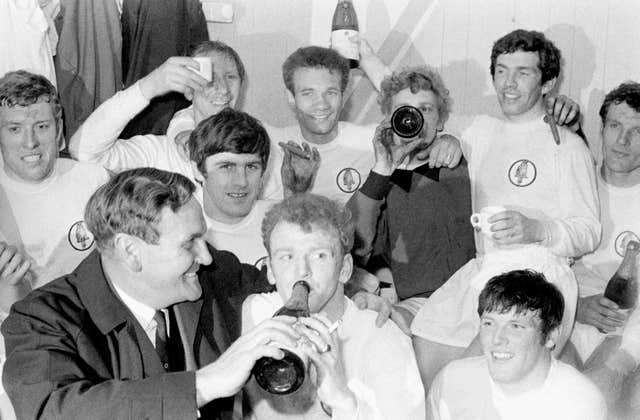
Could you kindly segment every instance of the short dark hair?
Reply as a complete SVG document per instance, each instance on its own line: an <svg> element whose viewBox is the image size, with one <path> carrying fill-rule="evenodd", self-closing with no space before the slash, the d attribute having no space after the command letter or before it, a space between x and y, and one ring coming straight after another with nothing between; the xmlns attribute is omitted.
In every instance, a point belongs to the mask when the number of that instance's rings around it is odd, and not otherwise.
<svg viewBox="0 0 640 420"><path fill-rule="evenodd" d="M549 40L541 32L519 29L513 31L499 39L494 43L491 54L490 74L494 77L497 58L501 55L513 53L518 51L529 52L537 52L539 57L539 68L542 74L541 79L542 84L559 76L560 72L561 54L560 50Z"/></svg>
<svg viewBox="0 0 640 420"><path fill-rule="evenodd" d="M282 69L284 83L286 87L291 93L295 93L295 88L293 80L295 71L300 68L324 68L331 72L336 72L340 76L341 86L341 91L344 92L349 80L349 64L348 60L332 49L316 46L300 47L288 57L283 64Z"/></svg>
<svg viewBox="0 0 640 420"><path fill-rule="evenodd" d="M274 205L265 215L262 224L262 237L265 248L270 252L270 238L273 230L277 224L283 221L300 226L306 232L311 232L315 227L336 233L340 243L343 255L349 253L353 245L354 233L354 226L350 211L340 204L326 197L309 193L293 195Z"/></svg>
<svg viewBox="0 0 640 420"><path fill-rule="evenodd" d="M225 152L237 154L259 154L264 172L270 153L270 140L267 132L259 121L247 113L229 108L225 109L201 121L191 133L187 144L191 160L195 162L201 173L206 175L206 160L209 156Z"/></svg>
<svg viewBox="0 0 640 420"><path fill-rule="evenodd" d="M640 113L640 83L632 81L628 81L621 84L609 92L605 97L601 107L600 106L599 114L603 123L605 122L609 108L613 104L620 104L624 102L636 112Z"/></svg>
<svg viewBox="0 0 640 420"><path fill-rule="evenodd" d="M196 186L184 175L153 168L137 168L119 173L95 191L88 201L85 211L85 219L88 228L93 234L98 248L103 249L111 248L113 244L113 238L118 233L125 233L139 238L150 244L156 244L160 237L157 229L161 212L166 206L175 212L191 199Z"/></svg>
<svg viewBox="0 0 640 420"><path fill-rule="evenodd" d="M517 313L533 312L538 314L541 321L541 333L544 344L550 332L560 326L564 310L564 298L556 286L548 282L543 274L532 270L514 270L494 277L486 284L479 296L478 314L482 316L485 312L494 312L505 313L515 308Z"/></svg>
<svg viewBox="0 0 640 420"><path fill-rule="evenodd" d="M0 106L9 108L17 106L26 107L41 102L51 103L53 111L59 131L61 130L62 118L62 110L56 89L50 81L44 76L23 70L19 70L6 73L0 80Z"/></svg>
<svg viewBox="0 0 640 420"><path fill-rule="evenodd" d="M381 89L378 97L378 101L384 114L390 114L392 99L395 94L407 88L414 94L421 90L430 91L434 93L438 101L438 109L441 122L447 121L450 112L452 100L449 95L449 92L439 74L434 70L425 66L419 66L405 69L401 71L392 73L390 76L385 77L381 84Z"/></svg>
<svg viewBox="0 0 640 420"><path fill-rule="evenodd" d="M245 81L246 74L244 65L238 53L231 47L223 42L219 41L207 40L209 41L203 41L194 48L191 54L192 57L205 56L211 52L216 52L225 55L234 61L240 78L241 82Z"/></svg>

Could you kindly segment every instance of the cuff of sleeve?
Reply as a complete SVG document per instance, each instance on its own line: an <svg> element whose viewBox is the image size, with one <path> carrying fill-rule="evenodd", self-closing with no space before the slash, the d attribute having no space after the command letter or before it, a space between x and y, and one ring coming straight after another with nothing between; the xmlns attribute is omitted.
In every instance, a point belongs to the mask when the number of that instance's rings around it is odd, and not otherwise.
<svg viewBox="0 0 640 420"><path fill-rule="evenodd" d="M386 197L390 190L392 186L390 180L391 176L384 176L372 171L371 171L365 182L359 191L369 198L376 200L382 200Z"/></svg>
<svg viewBox="0 0 640 420"><path fill-rule="evenodd" d="M551 220L541 220L542 236L543 238L541 242L541 245L549 248L554 246L557 240L558 235L556 233L560 230L555 221Z"/></svg>

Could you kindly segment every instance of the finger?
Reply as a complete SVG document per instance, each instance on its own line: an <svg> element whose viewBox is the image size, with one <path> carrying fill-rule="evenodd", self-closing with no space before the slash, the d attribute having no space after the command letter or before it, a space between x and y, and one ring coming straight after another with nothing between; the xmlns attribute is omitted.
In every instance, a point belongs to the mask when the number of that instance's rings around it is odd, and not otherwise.
<svg viewBox="0 0 640 420"><path fill-rule="evenodd" d="M319 163L320 161L320 154L317 148L313 147L312 150L312 160Z"/></svg>
<svg viewBox="0 0 640 420"><path fill-rule="evenodd" d="M31 260L25 259L20 266L15 272L13 276L9 280L9 284L13 285L17 285L25 280L28 271L31 266Z"/></svg>
<svg viewBox="0 0 640 420"><path fill-rule="evenodd" d="M459 163L462 157L462 153L461 149L457 148L455 148L455 149L452 153L451 158L448 163L448 167L451 168L455 168Z"/></svg>
<svg viewBox="0 0 640 420"><path fill-rule="evenodd" d="M282 359L285 355L283 351L277 346L272 344L264 344L255 348L254 357L253 355L254 362L262 357L270 357L278 360Z"/></svg>
<svg viewBox="0 0 640 420"><path fill-rule="evenodd" d="M375 323L376 327L380 327L384 325L390 317L391 315L392 310L391 305L383 305L380 309L376 318Z"/></svg>
<svg viewBox="0 0 640 420"><path fill-rule="evenodd" d="M615 310L619 309L619 307L616 303L609 299L603 296L602 296L598 299L597 303L600 305L610 309Z"/></svg>
<svg viewBox="0 0 640 420"><path fill-rule="evenodd" d="M411 335L411 331L410 326L407 322L405 318L400 314L400 312L394 309L391 314L391 318L401 330L405 334L410 336Z"/></svg>
<svg viewBox="0 0 640 420"><path fill-rule="evenodd" d="M5 266L1 273L2 277L8 277L14 273L22 263L23 262L23 258L21 254L19 253L15 253L8 263Z"/></svg>
<svg viewBox="0 0 640 420"><path fill-rule="evenodd" d="M362 310L366 308L366 298L363 294L362 292L357 292L352 298L352 300L358 309Z"/></svg>
<svg viewBox="0 0 640 420"><path fill-rule="evenodd" d="M3 251L0 255L0 271L4 270L4 268L9 262L13 257L17 249L13 246L6 246Z"/></svg>
<svg viewBox="0 0 640 420"><path fill-rule="evenodd" d="M621 324L625 322L628 316L623 312L609 309L604 307L600 307L598 312L602 316L610 320L615 322L617 324Z"/></svg>

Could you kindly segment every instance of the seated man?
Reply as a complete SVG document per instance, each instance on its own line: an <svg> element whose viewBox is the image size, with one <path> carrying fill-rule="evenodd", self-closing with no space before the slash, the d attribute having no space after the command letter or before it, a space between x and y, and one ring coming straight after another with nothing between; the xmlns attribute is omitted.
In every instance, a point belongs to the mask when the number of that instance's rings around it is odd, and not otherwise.
<svg viewBox="0 0 640 420"><path fill-rule="evenodd" d="M0 80L0 154L4 163L0 167L0 240L30 261L28 275L34 287L38 287L74 269L93 249L93 237L87 229L83 220L84 207L91 194L109 178L107 172L100 166L58 157L62 145L62 110L55 87L43 76L21 70L7 73Z"/></svg>
<svg viewBox="0 0 640 420"><path fill-rule="evenodd" d="M606 397L611 409L620 409L627 418L636 418L640 417L640 372L637 367L640 360L640 311L635 310L629 318L628 311L620 310L616 304L603 296L606 285L621 263L628 241L640 241L640 149L640 84L635 82L625 82L607 94L601 107L603 164L597 173L601 218L603 230L602 239L597 249L577 260L573 268L578 281L579 293L575 326L571 339L585 368L585 372L600 388ZM635 409L634 413L624 414L629 409Z"/></svg>
<svg viewBox="0 0 640 420"><path fill-rule="evenodd" d="M414 67L395 73L383 80L378 100L387 119L377 130L373 140L376 161L364 185L349 200L348 205L354 215L356 227L356 239L353 254L360 259L356 262L364 266L373 254L381 255L386 266L390 267L396 292L401 302L398 306L408 325L425 300L458 269L475 255L473 229L468 222L471 211L471 196L466 161L454 168L431 168L422 160L416 158L417 153L430 146L448 118L451 100L440 76L426 67ZM424 128L417 138L404 139L391 132L389 118L397 108L407 105L417 107L423 115Z"/></svg>
<svg viewBox="0 0 640 420"><path fill-rule="evenodd" d="M480 339L483 355L454 361L441 370L434 381L428 396L428 418L435 420L473 419L478 420L510 419L527 420L552 419L563 420L606 420L606 406L602 396L596 387L574 368L553 358L551 351L556 346L564 307L563 297L555 286L547 282L542 274L527 270L518 270L502 274L491 279L485 286L479 296L478 311L481 320Z"/></svg>
<svg viewBox="0 0 640 420"><path fill-rule="evenodd" d="M261 225L264 215L274 202L258 199L262 186L270 149L270 142L266 131L256 119L245 113L228 108L202 121L191 134L188 144L189 153L198 170L203 176L203 208L208 229L204 239L217 249L227 250L235 254L243 263L260 266L264 261L267 254L261 239Z"/></svg>
<svg viewBox="0 0 640 420"><path fill-rule="evenodd" d="M480 353L477 338L480 326L476 310L480 291L491 277L507 271L530 268L544 274L548 281L558 286L565 299L565 310L555 353L559 354L570 335L574 320L577 290L575 277L569 266L569 260L594 250L600 238L599 212L593 159L581 138L568 130L558 126L557 138L545 119L544 95L552 90L560 73L560 52L541 32L515 30L496 41L491 52L491 75L504 118L478 116L461 137L462 148L469 165L473 212L480 212L486 207L502 207L487 219L488 226L476 235L477 256L462 267L434 293L416 315L411 326L418 360L425 387L429 387L434 376L445 364L454 359Z"/></svg>
<svg viewBox="0 0 640 420"><path fill-rule="evenodd" d="M291 326L293 318L270 319L245 334L224 351L226 344L217 338L224 335L214 314L219 314L211 289L241 283L240 265L225 253L212 264L212 257L203 239L206 229L200 205L193 197L194 186L185 176L150 168L122 172L96 191L87 204L86 217L88 227L95 237L97 248L74 271L36 290L14 306L2 326L8 356L3 375L3 383L19 418L103 419L128 418L196 419L199 408L202 419L216 419L230 415L232 401L224 398L232 396L244 385L256 360L263 356L281 358L283 353L267 342L274 341L292 345L301 337ZM198 269L215 275L207 282L200 282Z"/></svg>
<svg viewBox="0 0 640 420"><path fill-rule="evenodd" d="M262 419L297 418L326 418L326 413L336 419L421 419L425 416L424 394L410 341L392 322L378 328L373 324L377 314L371 311L358 311L352 301L344 296L344 285L351 275L352 259L350 252L353 240L353 227L350 214L337 203L321 196L301 194L292 196L273 206L263 220L263 239L269 253L268 276L270 283L275 284L278 292L250 296L245 302L243 309L243 329L247 330L271 316L289 298L293 284L299 280L306 280L310 286L309 303L311 318L301 318L299 330L312 345L297 347L309 358L311 366L302 388L290 396L273 396L260 389L252 378L247 387L253 418ZM340 323L335 331L329 331L331 323Z"/></svg>

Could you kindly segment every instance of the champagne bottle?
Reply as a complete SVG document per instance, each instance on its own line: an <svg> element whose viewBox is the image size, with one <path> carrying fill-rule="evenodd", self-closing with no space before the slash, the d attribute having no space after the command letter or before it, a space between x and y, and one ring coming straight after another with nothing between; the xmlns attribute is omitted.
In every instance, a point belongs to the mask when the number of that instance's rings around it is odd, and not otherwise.
<svg viewBox="0 0 640 420"><path fill-rule="evenodd" d="M295 392L304 382L306 366L302 359L290 350L280 348L284 353L284 357L280 360L268 357L263 357L257 360L253 368L253 373L257 383L264 389L269 392L275 394L289 394ZM308 305L308 296L310 289L309 284L305 281L299 281L293 284L291 296L284 306L274 313L273 317L283 315L290 316L298 318L303 317L309 317L310 313Z"/></svg>
<svg viewBox="0 0 640 420"><path fill-rule="evenodd" d="M604 296L618 305L620 309L633 309L636 305L638 296L637 275L637 258L640 251L640 243L636 241L630 241L627 245L624 257L619 267L607 284L604 294Z"/></svg>
<svg viewBox="0 0 640 420"><path fill-rule="evenodd" d="M333 49L349 60L351 68L358 68L359 51L358 43L350 40L353 35L357 35L359 31L357 17L351 0L338 0L334 13L332 22L331 45Z"/></svg>

